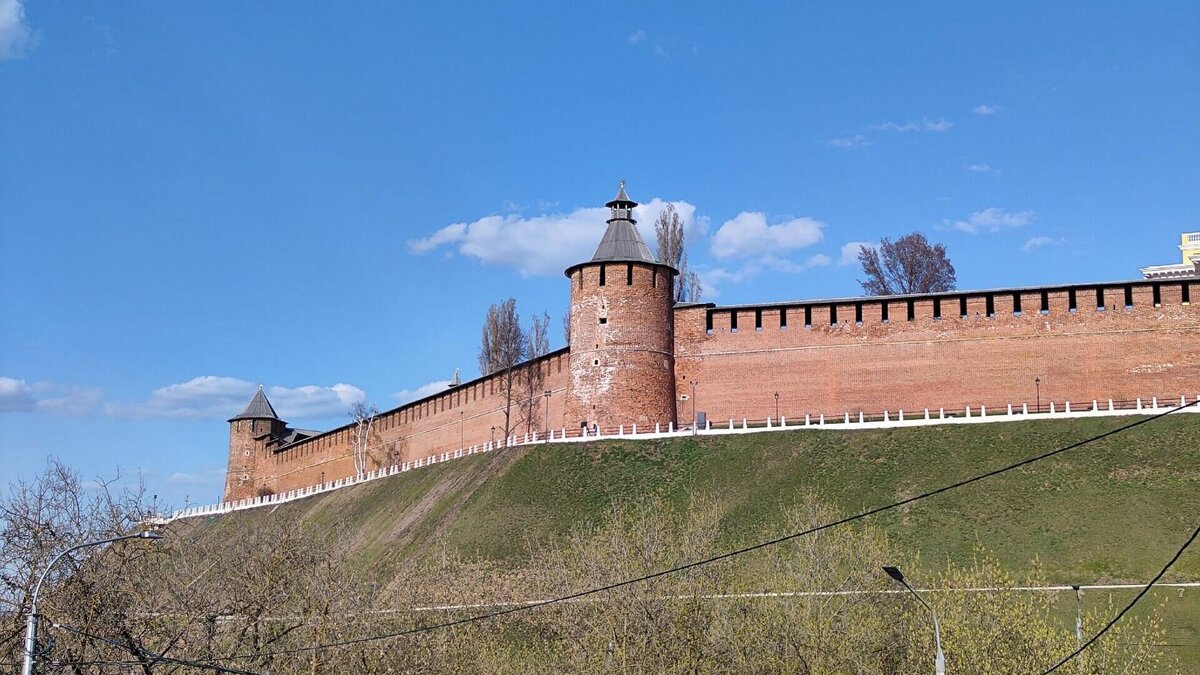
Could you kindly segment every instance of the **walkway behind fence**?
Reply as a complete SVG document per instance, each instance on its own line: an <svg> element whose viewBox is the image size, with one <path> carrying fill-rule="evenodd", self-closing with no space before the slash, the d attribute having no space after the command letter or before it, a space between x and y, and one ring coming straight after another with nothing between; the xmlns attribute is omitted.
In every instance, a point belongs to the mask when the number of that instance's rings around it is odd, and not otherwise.
<svg viewBox="0 0 1200 675"><path fill-rule="evenodd" d="M884 411L880 413L846 412L839 415L807 414L802 419L772 418L761 419L733 418L718 421L708 420L703 428L693 429L689 424L678 428L671 424L638 429L637 425L575 430L552 430L547 434L534 433L513 436L505 441L449 450L428 457L367 472L361 477L351 476L303 488L231 502L184 508L156 521L164 523L183 518L209 516L289 502L344 487L388 477L438 463L504 448L539 443L573 443L615 439L644 440L702 435L725 435L790 430L860 430L948 424L971 424L1026 420L1100 417L1136 414L1156 414L1190 403L1185 395L1177 399L1141 398L1129 400L1093 400L1087 403L1049 402L1032 411L1028 403L992 408L982 405L974 407ZM1200 406L1192 406L1175 412L1200 413ZM1199 394L1192 401L1200 402Z"/></svg>

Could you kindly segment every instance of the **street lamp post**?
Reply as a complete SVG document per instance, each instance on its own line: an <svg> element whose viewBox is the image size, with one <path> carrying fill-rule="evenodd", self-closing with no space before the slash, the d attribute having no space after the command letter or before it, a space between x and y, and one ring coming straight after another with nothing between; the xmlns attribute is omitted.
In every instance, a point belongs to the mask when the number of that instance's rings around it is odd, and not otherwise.
<svg viewBox="0 0 1200 675"><path fill-rule="evenodd" d="M1040 376L1035 377L1036 399L1036 411L1040 414Z"/></svg>
<svg viewBox="0 0 1200 675"><path fill-rule="evenodd" d="M696 392L697 381L690 381L691 388L692 420L692 435L696 435L697 432L696 427Z"/></svg>
<svg viewBox="0 0 1200 675"><path fill-rule="evenodd" d="M775 404L775 410L776 414L775 418L777 422L780 420L779 409L779 400L780 396L777 390L774 394Z"/></svg>
<svg viewBox="0 0 1200 675"><path fill-rule="evenodd" d="M940 628L936 614L934 610L905 580L900 570L894 566L884 566L883 569L887 575L900 584L922 603L931 613L933 620L935 632L935 644L936 648L935 667L935 671L936 675L945 675L945 661L940 640Z"/></svg>
<svg viewBox="0 0 1200 675"><path fill-rule="evenodd" d="M460 411L460 451L465 450L465 411Z"/></svg>
<svg viewBox="0 0 1200 675"><path fill-rule="evenodd" d="M490 446L493 450L495 447L495 442L494 438L496 429L495 425L491 426Z"/></svg>
<svg viewBox="0 0 1200 675"><path fill-rule="evenodd" d="M1081 587L1078 585L1072 585L1075 595L1077 608L1076 629L1076 633L1077 643L1082 647L1084 641L1083 632L1081 596Z"/></svg>
<svg viewBox="0 0 1200 675"><path fill-rule="evenodd" d="M546 389L543 394L545 398L546 428L546 441L549 442L550 438L550 413L549 409L550 399L552 395L552 390Z"/></svg>
<svg viewBox="0 0 1200 675"><path fill-rule="evenodd" d="M32 592L29 612L27 616L27 625L22 675L34 675L36 655L36 644L38 628L37 601L41 586L56 563L65 556L77 550L88 547L98 546L129 539L146 539L155 540L163 538L160 534L147 530L136 534L123 536L97 541L80 544L69 548L57 554L50 562L39 578Z"/></svg>

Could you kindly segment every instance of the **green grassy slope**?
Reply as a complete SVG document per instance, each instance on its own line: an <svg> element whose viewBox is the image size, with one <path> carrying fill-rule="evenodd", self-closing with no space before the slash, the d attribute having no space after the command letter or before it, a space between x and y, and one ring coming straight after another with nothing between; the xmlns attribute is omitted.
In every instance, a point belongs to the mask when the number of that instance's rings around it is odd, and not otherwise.
<svg viewBox="0 0 1200 675"><path fill-rule="evenodd" d="M531 544L559 537L573 527L599 520L613 500L655 493L682 509L695 492L717 493L730 507L722 526L727 545L738 545L768 530L783 532L777 508L811 491L848 513L881 505L1097 435L1140 418L1128 417L845 432L806 430L662 441L617 441L518 448L467 458L280 506L277 511L297 512L315 527L348 532L363 563L386 573L412 559L449 546L470 557L519 563ZM1088 583L1147 580L1165 563L1200 521L1200 415L1174 415L1055 457L870 519L901 549L919 553L926 566L969 559L978 542L991 551L1011 570L1028 569L1036 556L1051 583ZM1171 592L1166 614L1173 641L1195 643L1200 619L1200 591ZM1167 580L1200 580L1200 549L1179 560ZM211 520L205 528L234 528L245 519L273 517L271 509L258 509Z"/></svg>

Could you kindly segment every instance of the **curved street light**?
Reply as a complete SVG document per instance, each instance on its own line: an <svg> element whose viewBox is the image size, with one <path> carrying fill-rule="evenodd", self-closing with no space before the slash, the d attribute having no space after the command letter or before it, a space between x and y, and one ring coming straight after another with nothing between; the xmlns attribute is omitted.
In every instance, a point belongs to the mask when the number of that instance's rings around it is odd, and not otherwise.
<svg viewBox="0 0 1200 675"><path fill-rule="evenodd" d="M922 603L931 613L933 619L935 634L936 655L935 660L935 671L936 675L945 675L945 661L940 640L940 628L936 614L934 610L905 580L900 570L894 566L884 566L883 569L887 575L900 584Z"/></svg>
<svg viewBox="0 0 1200 675"><path fill-rule="evenodd" d="M25 640L25 649L22 675L33 675L36 657L36 642L38 625L37 602L41 586L54 566L60 559L77 550L88 547L98 546L129 539L142 539L157 540L163 538L159 533L147 530L134 534L80 544L69 548L57 554L50 562L39 578L33 590L29 612L27 616L27 628Z"/></svg>

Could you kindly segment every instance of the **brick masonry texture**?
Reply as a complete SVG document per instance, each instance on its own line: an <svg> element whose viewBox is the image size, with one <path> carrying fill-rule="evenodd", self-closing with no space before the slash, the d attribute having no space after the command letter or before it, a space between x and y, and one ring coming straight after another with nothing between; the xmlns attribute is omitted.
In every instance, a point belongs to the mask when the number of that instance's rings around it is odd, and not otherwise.
<svg viewBox="0 0 1200 675"><path fill-rule="evenodd" d="M581 265L571 272L571 346L524 366L543 369L551 428L577 432L581 420L609 430L637 423L639 430L692 420L691 382L696 382L696 409L715 423L776 415L774 393L779 392L779 413L793 420L809 415L987 406L992 409L1036 400L1035 377L1040 378L1042 404L1157 396L1167 401L1200 394L1200 306L1200 280L1119 283L882 298L861 298L736 307L671 306L669 267L633 262L633 283L627 283L627 263L605 263L605 286L599 286L600 262ZM487 442L503 435L503 401L497 377L487 377L381 414L376 422L367 470ZM257 439L271 430L269 420L231 422L226 501L313 485L353 475L353 427L347 426L278 450ZM513 433L544 432L547 401L539 397L533 421L512 424Z"/></svg>

